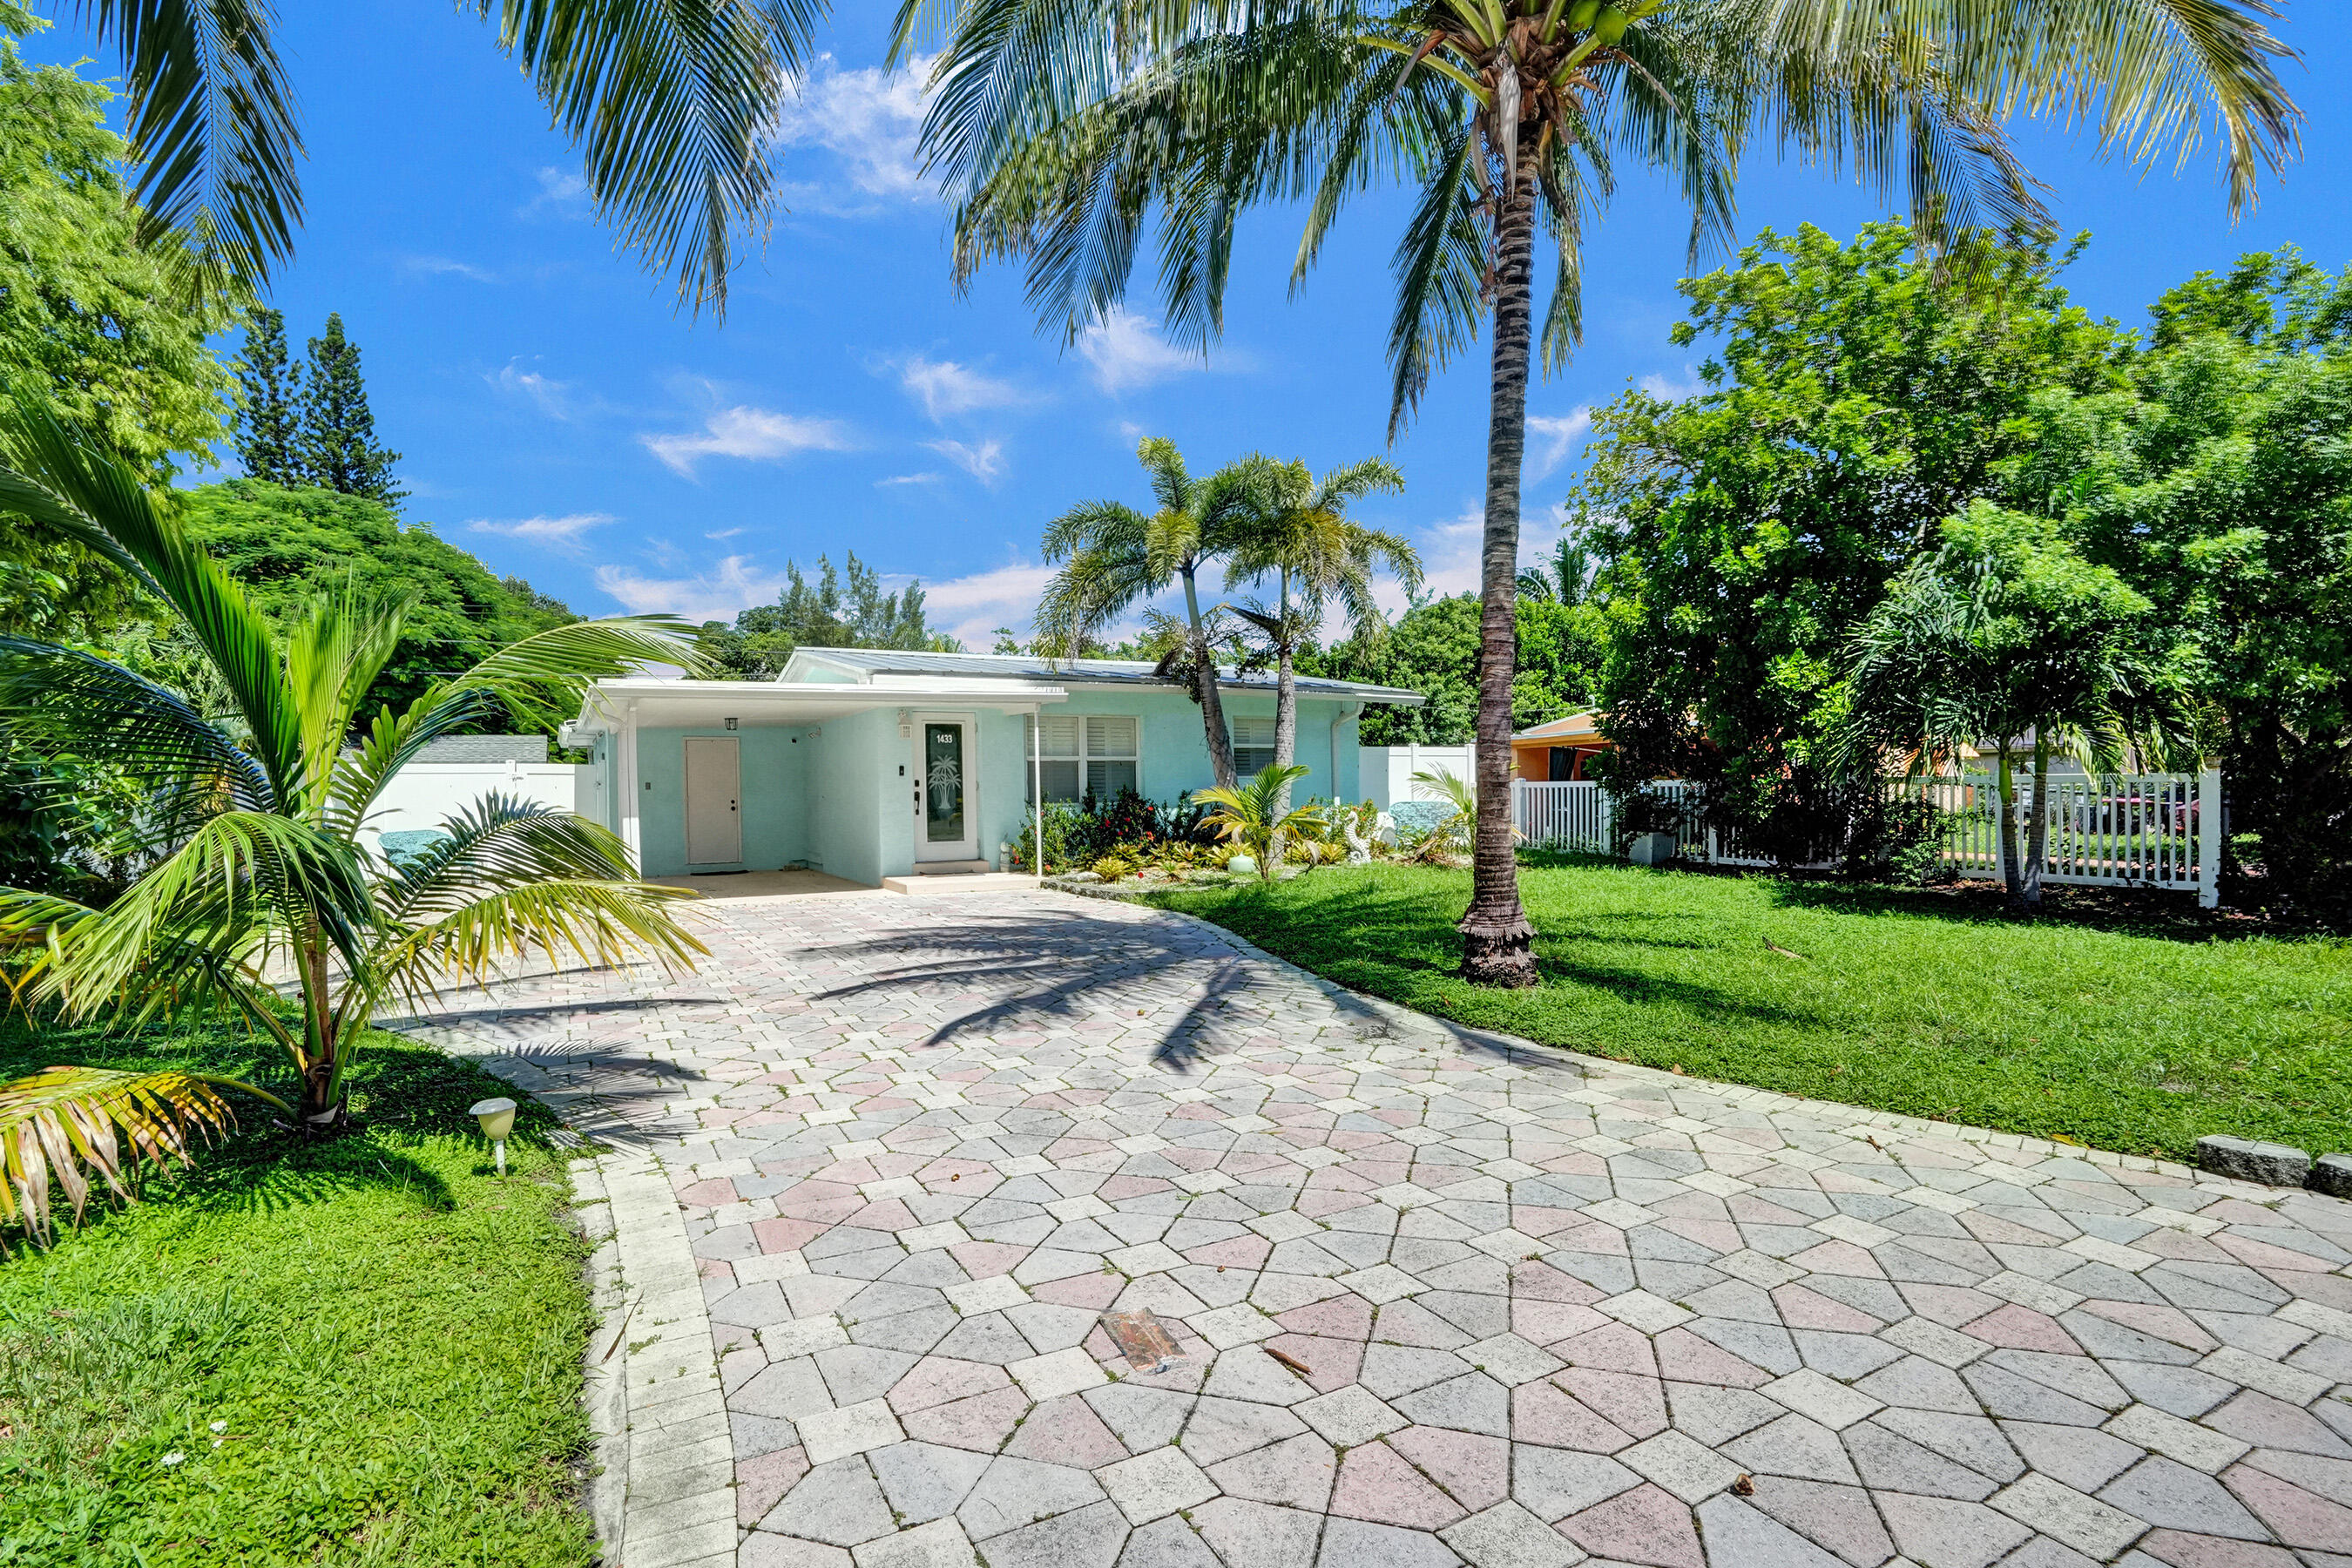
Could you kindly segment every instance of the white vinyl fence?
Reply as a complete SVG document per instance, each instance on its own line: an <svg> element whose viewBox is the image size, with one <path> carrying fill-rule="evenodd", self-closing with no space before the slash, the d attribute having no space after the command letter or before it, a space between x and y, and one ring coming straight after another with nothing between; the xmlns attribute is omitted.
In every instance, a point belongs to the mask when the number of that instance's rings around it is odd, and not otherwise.
<svg viewBox="0 0 2352 1568"><path fill-rule="evenodd" d="M1444 771L1468 782L1475 779L1475 753L1472 746L1413 745L1359 748L1360 788L1382 811L1402 801L1443 799L1440 792L1412 782L1414 773Z"/></svg>
<svg viewBox="0 0 2352 1568"><path fill-rule="evenodd" d="M2049 782L2043 881L2053 884L2146 887L2194 892L2208 908L2217 903L2222 809L2219 770L2198 773L2053 777ZM1937 810L1943 828L1941 863L1962 879L2001 879L2000 791L1990 775L1887 780L1890 794L1927 800ZM1528 845L1605 854L1617 851L1611 797L1597 783L1514 781L1514 820ZM1702 785L1659 780L1644 791L1678 810L1681 856L1714 864L1762 867L1775 863L1750 847L1700 825ZM2012 808L2021 847L2036 808L2030 782L2020 781Z"/></svg>

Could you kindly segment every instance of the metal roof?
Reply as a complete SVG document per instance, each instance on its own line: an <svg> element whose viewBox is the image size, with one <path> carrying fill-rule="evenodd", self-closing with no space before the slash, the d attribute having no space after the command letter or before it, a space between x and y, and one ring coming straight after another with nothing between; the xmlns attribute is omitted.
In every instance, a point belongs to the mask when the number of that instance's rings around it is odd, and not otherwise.
<svg viewBox="0 0 2352 1568"><path fill-rule="evenodd" d="M958 654L863 648L806 647L796 650L780 680L790 675L793 665L806 659L877 676L983 676L1051 682L1061 685L1124 685L1179 688L1181 682L1158 674L1151 661L1089 658L1055 661L1030 655ZM1302 675L1296 677L1296 689L1302 695L1396 705L1418 705L1426 700L1421 692ZM1272 691L1277 683L1274 672L1262 670L1243 676L1221 669L1220 681L1247 689Z"/></svg>

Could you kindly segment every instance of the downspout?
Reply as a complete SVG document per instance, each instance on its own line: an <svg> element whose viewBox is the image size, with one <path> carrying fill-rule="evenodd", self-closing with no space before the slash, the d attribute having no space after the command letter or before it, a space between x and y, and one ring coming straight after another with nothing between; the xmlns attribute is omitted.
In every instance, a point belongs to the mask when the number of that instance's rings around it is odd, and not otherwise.
<svg viewBox="0 0 2352 1568"><path fill-rule="evenodd" d="M1045 845L1043 829L1042 766L1042 706L1033 708L1031 715L1033 787L1033 843L1034 853L1034 870L1041 884L1047 871Z"/></svg>

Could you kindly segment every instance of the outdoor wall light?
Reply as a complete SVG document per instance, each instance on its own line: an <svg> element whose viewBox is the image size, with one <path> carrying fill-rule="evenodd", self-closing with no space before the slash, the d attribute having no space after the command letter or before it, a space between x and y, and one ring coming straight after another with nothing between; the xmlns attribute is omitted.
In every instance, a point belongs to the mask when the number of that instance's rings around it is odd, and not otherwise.
<svg viewBox="0 0 2352 1568"><path fill-rule="evenodd" d="M505 1142L511 1131L518 1107L514 1100L501 1097L484 1100L469 1107L469 1114L476 1116L483 1135L493 1144L497 1172L502 1177L506 1170Z"/></svg>
<svg viewBox="0 0 2352 1568"><path fill-rule="evenodd" d="M739 720L734 717L728 717L723 720L724 729L729 731L737 731L739 725Z"/></svg>

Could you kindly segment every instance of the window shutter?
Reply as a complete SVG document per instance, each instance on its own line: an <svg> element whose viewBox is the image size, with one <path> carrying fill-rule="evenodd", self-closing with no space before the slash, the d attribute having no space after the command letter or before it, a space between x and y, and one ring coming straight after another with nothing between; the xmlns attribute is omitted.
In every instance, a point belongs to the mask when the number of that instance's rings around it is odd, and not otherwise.
<svg viewBox="0 0 2352 1568"><path fill-rule="evenodd" d="M1138 724L1133 717L1097 716L1086 719L1087 755L1091 758L1133 758L1137 753Z"/></svg>

